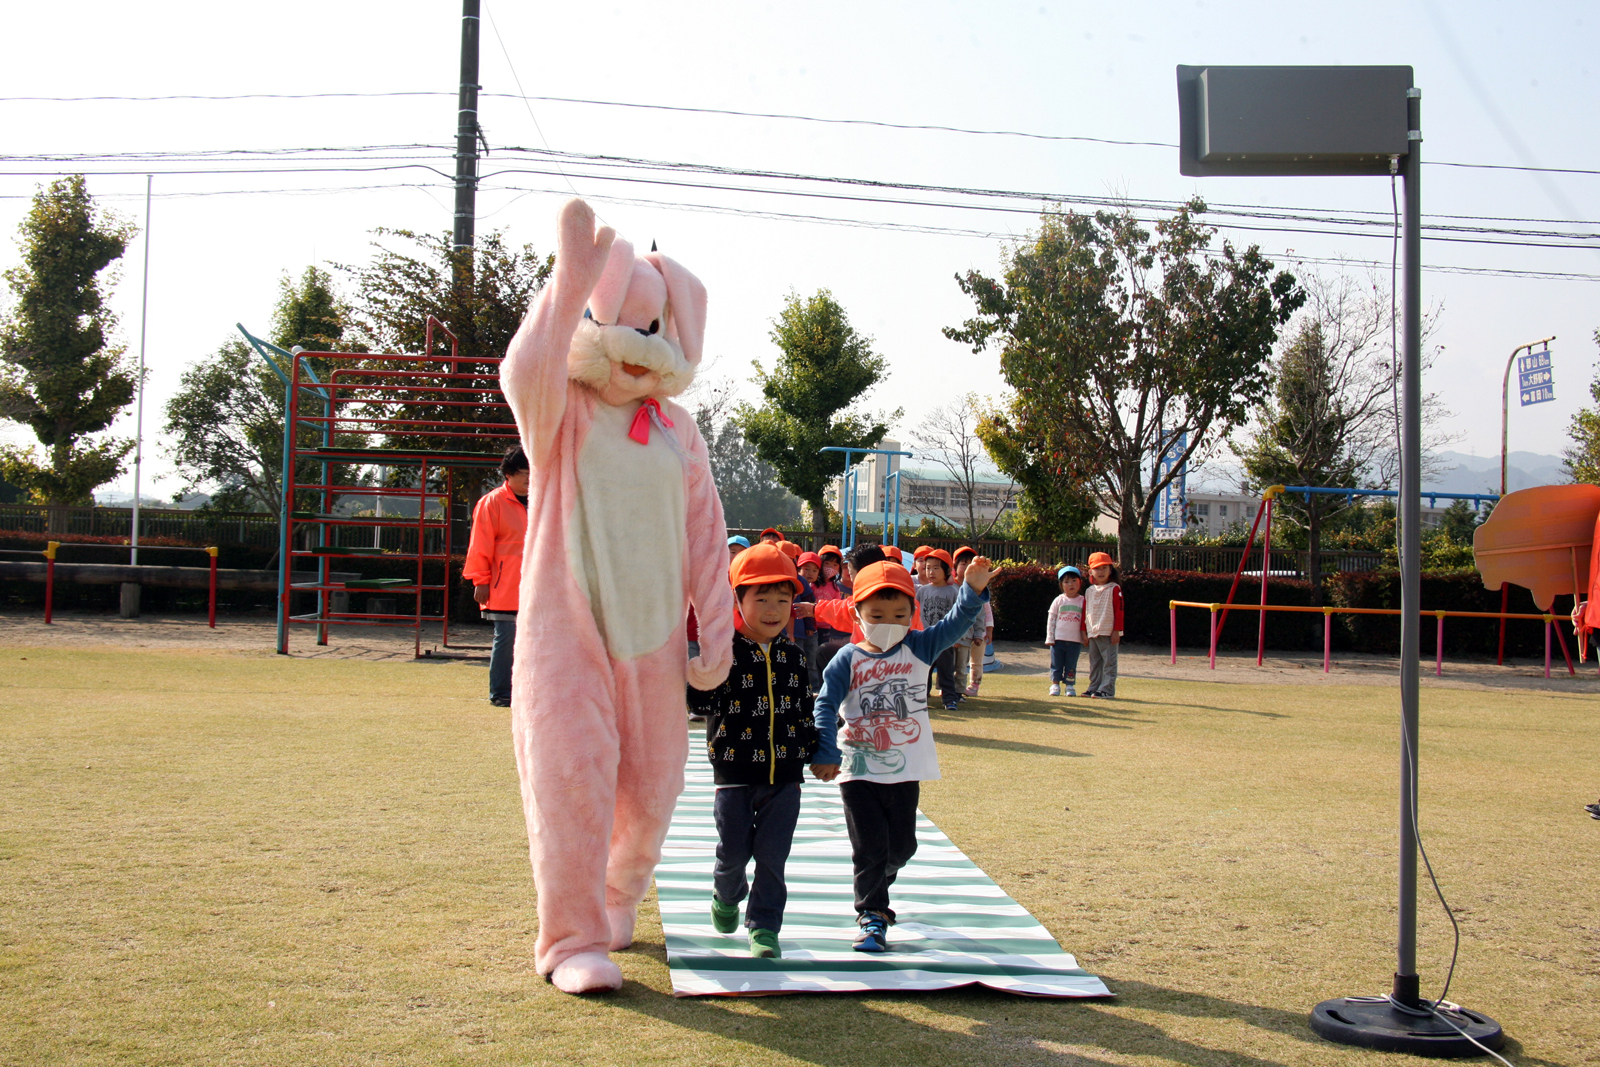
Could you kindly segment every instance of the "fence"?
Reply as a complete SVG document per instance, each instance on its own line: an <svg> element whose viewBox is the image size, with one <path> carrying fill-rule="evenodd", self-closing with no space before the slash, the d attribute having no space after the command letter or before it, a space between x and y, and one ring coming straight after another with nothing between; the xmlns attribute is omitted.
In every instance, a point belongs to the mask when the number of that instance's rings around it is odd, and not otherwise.
<svg viewBox="0 0 1600 1067"><path fill-rule="evenodd" d="M142 507L140 513L141 538L169 538L209 545L245 544L272 548L278 544L278 515L265 513L216 513ZM51 506L24 504L0 504L0 530L80 536L129 537L132 529L132 508Z"/></svg>

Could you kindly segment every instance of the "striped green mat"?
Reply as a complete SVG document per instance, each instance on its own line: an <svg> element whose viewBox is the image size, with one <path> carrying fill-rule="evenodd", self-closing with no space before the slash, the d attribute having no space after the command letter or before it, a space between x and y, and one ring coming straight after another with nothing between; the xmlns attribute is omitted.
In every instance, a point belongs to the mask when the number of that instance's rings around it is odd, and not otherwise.
<svg viewBox="0 0 1600 1067"><path fill-rule="evenodd" d="M782 959L751 959L743 927L728 936L713 931L709 917L716 836L713 814L714 786L701 735L692 735L685 790L678 804L655 878L675 996L946 989L975 983L1012 993L1056 997L1111 996L1099 978L1079 968L1075 957L1061 949L1049 932L960 851L931 821L918 812L918 853L899 875L891 895L899 921L889 929L891 951L878 955L855 952L850 946L855 933L850 849L838 787L809 780L803 786L801 813L787 872L789 895L781 939Z"/></svg>

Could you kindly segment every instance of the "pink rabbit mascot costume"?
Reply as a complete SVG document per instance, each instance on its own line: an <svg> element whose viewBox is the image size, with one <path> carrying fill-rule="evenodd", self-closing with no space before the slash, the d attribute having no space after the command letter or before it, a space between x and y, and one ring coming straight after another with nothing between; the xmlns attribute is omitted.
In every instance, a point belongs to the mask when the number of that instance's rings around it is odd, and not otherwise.
<svg viewBox="0 0 1600 1067"><path fill-rule="evenodd" d="M655 252L639 257L579 199L562 207L553 276L534 301L501 366L501 380L533 469L514 664L513 735L537 894L536 968L566 993L619 989L622 972L606 953L631 945L638 905L648 888L682 783L686 757L685 682L706 690L721 684L730 668L734 602L727 575L724 519L702 438L691 415L668 399L689 386L702 352L706 300L705 287L679 264ZM700 621L702 657L686 664L685 609L691 602Z"/></svg>

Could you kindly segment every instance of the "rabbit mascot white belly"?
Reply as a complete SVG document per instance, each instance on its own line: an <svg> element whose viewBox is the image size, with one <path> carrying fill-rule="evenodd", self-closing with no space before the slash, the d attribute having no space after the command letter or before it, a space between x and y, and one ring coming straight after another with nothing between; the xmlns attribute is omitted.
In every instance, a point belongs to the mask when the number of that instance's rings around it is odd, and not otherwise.
<svg viewBox="0 0 1600 1067"><path fill-rule="evenodd" d="M683 781L687 749L685 682L706 690L721 684L730 666L734 602L727 575L726 531L703 440L691 415L667 398L687 389L702 354L706 296L702 283L677 263L655 252L639 256L608 227L596 230L592 209L575 199L561 209L555 267L512 341L499 373L533 469L514 661L513 736L537 895L536 968L564 992L581 993L620 988L622 973L607 953L631 944L638 905L648 889ZM690 603L699 618L702 657L687 662L685 616Z"/></svg>

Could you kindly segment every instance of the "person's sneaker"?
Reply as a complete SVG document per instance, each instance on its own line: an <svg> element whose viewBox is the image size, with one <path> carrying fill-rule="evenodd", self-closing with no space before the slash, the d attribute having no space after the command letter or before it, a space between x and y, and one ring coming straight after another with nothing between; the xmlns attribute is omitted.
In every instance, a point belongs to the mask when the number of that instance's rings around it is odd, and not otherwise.
<svg viewBox="0 0 1600 1067"><path fill-rule="evenodd" d="M952 699L944 702L943 705L943 710L948 711L954 711L959 710L958 702Z"/></svg>
<svg viewBox="0 0 1600 1067"><path fill-rule="evenodd" d="M1065 687L1064 694L1067 697L1076 698L1078 695L1074 686L1069 684Z"/></svg>
<svg viewBox="0 0 1600 1067"><path fill-rule="evenodd" d="M975 697L979 695L979 683L975 682L965 688L965 695Z"/></svg>
<svg viewBox="0 0 1600 1067"><path fill-rule="evenodd" d="M717 932L726 934L732 933L737 929L739 918L739 909L738 905L725 904L713 894L711 906L711 913L712 925Z"/></svg>
<svg viewBox="0 0 1600 1067"><path fill-rule="evenodd" d="M492 706L509 708L511 705L509 698L497 698L491 697L489 702Z"/></svg>
<svg viewBox="0 0 1600 1067"><path fill-rule="evenodd" d="M704 723L707 721L705 716L693 715L688 717L688 722L693 723Z"/></svg>
<svg viewBox="0 0 1600 1067"><path fill-rule="evenodd" d="M1585 810L1595 819L1600 820L1600 802L1585 805Z"/></svg>
<svg viewBox="0 0 1600 1067"><path fill-rule="evenodd" d="M754 958L780 958L782 954L777 933L766 929L757 928L750 930L748 936L750 948L750 955Z"/></svg>
<svg viewBox="0 0 1600 1067"><path fill-rule="evenodd" d="M877 953L887 951L887 919L882 913L869 911L861 914L857 919L860 930L853 943L853 948L857 951Z"/></svg>
<svg viewBox="0 0 1600 1067"><path fill-rule="evenodd" d="M1057 683L1051 683L1049 690L1049 696L1061 696L1061 686Z"/></svg>

